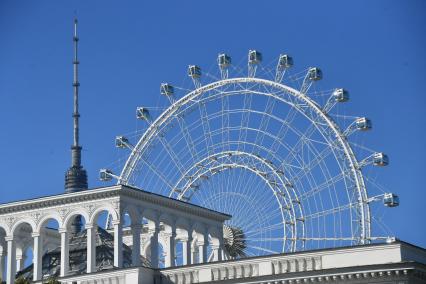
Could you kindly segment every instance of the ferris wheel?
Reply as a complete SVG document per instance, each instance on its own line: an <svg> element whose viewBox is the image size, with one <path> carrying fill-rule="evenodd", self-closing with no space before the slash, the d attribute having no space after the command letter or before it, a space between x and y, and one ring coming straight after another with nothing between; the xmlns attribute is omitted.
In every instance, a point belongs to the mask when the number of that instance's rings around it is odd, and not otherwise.
<svg viewBox="0 0 426 284"><path fill-rule="evenodd" d="M169 103L164 109L143 107L137 107L136 116L145 126L140 130L125 136L116 136L116 146L127 150L122 168L116 172L111 169L102 169L99 174L102 180L116 179L119 184L132 185L142 189L232 215L224 228L225 249L230 258L269 254L343 245L364 244L387 238L373 235L372 226L376 223L371 208L374 204L394 207L399 205L398 196L369 185L369 179L364 173L366 167L389 165L388 155L350 141L353 137L372 128L372 122L366 117L352 117L338 114L339 104L349 101L349 92L341 88L318 92L314 84L323 78L320 68L312 67L293 73L293 58L282 53L272 66L262 64L262 53L250 49L246 69L231 64L231 57L225 54L218 54L216 74L203 74L199 66L191 65L187 68L192 88L178 87L168 83L161 83L160 93Z"/></svg>

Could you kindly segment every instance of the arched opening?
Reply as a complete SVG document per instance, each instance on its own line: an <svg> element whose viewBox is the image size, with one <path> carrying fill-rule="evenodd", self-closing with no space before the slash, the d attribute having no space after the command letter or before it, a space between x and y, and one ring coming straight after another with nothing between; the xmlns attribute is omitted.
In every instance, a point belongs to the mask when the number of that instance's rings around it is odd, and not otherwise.
<svg viewBox="0 0 426 284"><path fill-rule="evenodd" d="M0 227L0 282L4 281L6 278L6 264L7 246L5 238L6 236L6 231L4 228Z"/></svg>
<svg viewBox="0 0 426 284"><path fill-rule="evenodd" d="M193 240L192 246L193 252L192 263L203 263L207 262L209 256L208 254L210 249L209 248L210 244L209 243L209 237L207 229L202 225L198 223L196 223L193 228Z"/></svg>
<svg viewBox="0 0 426 284"><path fill-rule="evenodd" d="M61 261L61 268L60 275L63 276L76 274L80 274L86 272L87 260L87 254L86 247L87 241L85 228L87 223L88 217L86 214L82 214L79 212L70 215L65 221L61 230L61 245L62 253L64 253L63 264Z"/></svg>
<svg viewBox="0 0 426 284"><path fill-rule="evenodd" d="M42 249L41 247L42 255L42 279L47 279L51 277L57 277L60 275L61 253L61 237L59 231L59 217L51 217L42 221L39 228L40 235L42 239Z"/></svg>
<svg viewBox="0 0 426 284"><path fill-rule="evenodd" d="M198 244L197 246L198 242L197 234L194 231L193 236L193 240L191 242L191 264L195 264L199 263L199 259Z"/></svg>
<svg viewBox="0 0 426 284"><path fill-rule="evenodd" d="M123 215L121 219L122 223L123 235L123 243L124 257L127 258L127 251L129 247L130 251L130 266L138 266L142 265L146 266L148 264L146 258L142 256L141 251L142 253L143 238L142 240L143 226L143 218L134 210L131 208L125 210ZM124 263L125 267L128 261L125 258Z"/></svg>
<svg viewBox="0 0 426 284"><path fill-rule="evenodd" d="M23 277L24 278L30 280L32 280L33 274L33 259L34 255L33 250L33 246L30 242L22 243L18 241L16 244L16 266L17 278Z"/></svg>
<svg viewBox="0 0 426 284"><path fill-rule="evenodd" d="M191 264L191 244L192 236L193 235L189 236L189 225L186 219L179 218L176 222L176 229L175 252L175 265L178 266L187 265Z"/></svg>
<svg viewBox="0 0 426 284"><path fill-rule="evenodd" d="M207 250L208 256L207 261L210 262L222 260L223 244L223 233L222 229L216 228L210 228L208 232L209 236L209 246Z"/></svg>
<svg viewBox="0 0 426 284"><path fill-rule="evenodd" d="M156 213L156 212L149 210L145 210L143 214L142 222L143 226L143 244L144 252L143 254L147 260L150 267L156 268L160 267L160 263L165 261L160 259L163 257L163 249L164 243L160 249L160 231L161 229L160 222Z"/></svg>
<svg viewBox="0 0 426 284"><path fill-rule="evenodd" d="M164 248L165 246L163 242L161 241L159 241L158 244L158 253L157 251L158 257L158 268L165 268L166 266L166 258L167 254L165 248Z"/></svg>
<svg viewBox="0 0 426 284"><path fill-rule="evenodd" d="M42 264L41 259L33 256L42 254L42 240L39 234L35 234L33 237L33 228L28 222L22 222L14 227L12 230L13 240L13 245L8 248L8 252L11 256L13 264L11 268L7 267L9 262L6 267L13 274L12 278L18 279L23 278L30 280L36 278L40 279L41 275L41 270ZM27 263L29 268L32 268L26 273L22 273L27 270L24 269L25 263ZM10 247L12 251L9 251Z"/></svg>
<svg viewBox="0 0 426 284"><path fill-rule="evenodd" d="M165 268L165 259L164 246L164 242L162 245L161 239L156 246L157 247L156 251L157 259L153 260L152 256L153 248L152 250L152 245L153 244L149 243L146 245L144 254L148 263L149 267L161 268Z"/></svg>
<svg viewBox="0 0 426 284"><path fill-rule="evenodd" d="M112 217L107 210L102 210L95 215L93 219L94 231L96 235L95 253L96 255L96 266L95 271L99 271L113 268L114 264L114 234L113 230Z"/></svg>
<svg viewBox="0 0 426 284"><path fill-rule="evenodd" d="M184 265L183 255L184 247L185 243L184 242L181 238L177 238L175 242L175 266L180 266Z"/></svg>
<svg viewBox="0 0 426 284"><path fill-rule="evenodd" d="M123 228L126 230L130 230L131 219L129 214L124 214L120 221L113 211L108 209L102 209L94 213L91 223L93 224L93 231L96 237L95 240L95 247L94 251L96 256L94 271L98 271L110 269L114 267L130 267L132 262L131 253L131 248L123 243Z"/></svg>

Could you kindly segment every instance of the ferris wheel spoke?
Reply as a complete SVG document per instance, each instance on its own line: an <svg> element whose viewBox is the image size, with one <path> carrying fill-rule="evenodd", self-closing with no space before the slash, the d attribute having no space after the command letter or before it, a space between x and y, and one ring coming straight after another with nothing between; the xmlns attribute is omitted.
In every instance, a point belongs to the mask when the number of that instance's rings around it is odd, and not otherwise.
<svg viewBox="0 0 426 284"><path fill-rule="evenodd" d="M261 251L272 254L276 254L280 253L280 252L265 248L257 246L251 245L250 244L250 248L253 249L260 251Z"/></svg>
<svg viewBox="0 0 426 284"><path fill-rule="evenodd" d="M159 137L159 139L161 143L165 149L167 153L171 158L176 167L179 171L182 175L184 171L183 169L183 166L180 161L176 154L172 148L169 144L163 137Z"/></svg>
<svg viewBox="0 0 426 284"><path fill-rule="evenodd" d="M277 136L278 138L279 139L275 140L271 148L274 153L278 151L280 147L280 143L277 142L279 141L283 141L285 138L289 129L294 129L290 126L295 118L297 113L296 108L291 108L289 112L287 114L284 120L281 125ZM284 161L281 163L283 164L286 162Z"/></svg>
<svg viewBox="0 0 426 284"><path fill-rule="evenodd" d="M208 151L206 152L210 153L211 152L211 148L213 144L209 122L207 116L207 112L205 104L202 103L200 104L199 105L200 114L201 118L202 126L204 133L205 138L206 136L206 144Z"/></svg>
<svg viewBox="0 0 426 284"><path fill-rule="evenodd" d="M269 115L264 116L266 115L264 114L269 114L273 112L273 109L275 105L276 101L277 100L270 98L272 97L268 97L265 109L263 114L261 120L259 127L259 130L263 130L262 131L257 133L255 140L255 144L258 144L263 142L264 135L259 135L264 130L268 129L268 126L270 118Z"/></svg>
<svg viewBox="0 0 426 284"><path fill-rule="evenodd" d="M289 163L294 159L297 155L303 148L303 147L306 143L306 141L316 142L325 146L329 146L329 148L333 148L334 146L332 142L332 144L326 143L322 143L318 141L311 138L311 136L315 131L316 130L315 123L318 123L317 119L315 119L310 126L306 129L304 133L302 133L296 130L292 130L299 133L299 138L298 140L292 148L287 156L284 160L284 162Z"/></svg>
<svg viewBox="0 0 426 284"><path fill-rule="evenodd" d="M284 224L285 226L285 222L277 222L279 223L270 224L272 225L265 226L261 228L261 232L270 231L277 230L275 229L282 228ZM249 230L246 232L244 232L248 235L258 234L259 232L257 228L252 229L254 230Z"/></svg>
<svg viewBox="0 0 426 284"><path fill-rule="evenodd" d="M154 166L150 163L144 160L142 160L145 165L159 178L171 189L173 188L171 184L170 184L165 176Z"/></svg>
<svg viewBox="0 0 426 284"><path fill-rule="evenodd" d="M310 173L313 168L314 168L319 164L327 157L334 152L333 151L331 148L326 148L321 152L312 160L306 165L305 164L301 171L299 171L291 181L293 183L297 182L298 181L305 176Z"/></svg>
<svg viewBox="0 0 426 284"><path fill-rule="evenodd" d="M313 219L317 219L323 217L328 216L328 215L343 211L348 210L352 208L357 206L357 203L352 203L344 205L338 207L329 209L324 211L315 213L310 215L306 215L305 218L305 220Z"/></svg>
<svg viewBox="0 0 426 284"><path fill-rule="evenodd" d="M345 178L346 178L349 173L341 172L339 174L325 181L321 184L317 185L316 187L312 188L308 191L305 192L300 195L300 200L303 200L307 198L310 198L312 195L317 194L323 190L327 189L331 186L335 184Z"/></svg>
<svg viewBox="0 0 426 284"><path fill-rule="evenodd" d="M228 96L222 96L222 106L221 104L222 110L222 129L229 129L229 111L228 113L229 107L229 100ZM222 143L225 142L229 141L229 132L228 130L222 133Z"/></svg>
<svg viewBox="0 0 426 284"><path fill-rule="evenodd" d="M176 117L184 138L187 144L189 150L192 157L193 161L198 161L197 152L195 149L194 144L192 140L191 136L185 124L184 120L180 117Z"/></svg>
<svg viewBox="0 0 426 284"><path fill-rule="evenodd" d="M247 229L245 233L248 235L252 232L251 229L252 228L254 229L252 230L257 230L257 226L260 224L254 224L252 219L250 222L249 220L245 220L247 221L240 222L241 226L242 226ZM264 227L266 228L261 230L268 230L268 228L276 228L273 226L267 226L269 227ZM273 220L271 217L273 216L268 216L267 220ZM276 224L282 224L283 220L282 219ZM280 215L278 214L274 217L280 217ZM259 213L261 212L258 212L259 216L261 216ZM262 213L265 214L265 212ZM279 213L278 211L277 213ZM260 219L259 221L261 221Z"/></svg>
<svg viewBox="0 0 426 284"><path fill-rule="evenodd" d="M247 130L246 130L248 125L250 116L250 112L246 111L242 113L242 117L240 126L239 135L239 141L245 141L247 137ZM243 105L242 109L250 109L251 107L253 94L247 94L244 98ZM240 144L239 144L237 149L242 150L244 151L245 149L243 146L241 149Z"/></svg>

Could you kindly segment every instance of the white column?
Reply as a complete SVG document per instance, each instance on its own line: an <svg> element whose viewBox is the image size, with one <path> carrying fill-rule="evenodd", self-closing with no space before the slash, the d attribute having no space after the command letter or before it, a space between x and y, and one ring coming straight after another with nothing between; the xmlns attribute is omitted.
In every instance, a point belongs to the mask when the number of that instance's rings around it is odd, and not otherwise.
<svg viewBox="0 0 426 284"><path fill-rule="evenodd" d="M89 224L85 226L86 230L87 238L87 270L86 268L87 273L91 273L96 271L96 227L90 224Z"/></svg>
<svg viewBox="0 0 426 284"><path fill-rule="evenodd" d="M165 261L165 267L171 267L175 266L175 244L176 232L176 228L174 227L172 227L172 232L167 237L167 249L168 249Z"/></svg>
<svg viewBox="0 0 426 284"><path fill-rule="evenodd" d="M62 228L58 230L61 236L61 253L60 272L60 276L63 277L67 275L69 270L69 238L68 233L66 228Z"/></svg>
<svg viewBox="0 0 426 284"><path fill-rule="evenodd" d="M135 266L140 266L141 264L141 258L140 247L141 241L140 237L142 228L142 225L140 224L136 224L132 225L132 241L133 239L132 246L132 265Z"/></svg>
<svg viewBox="0 0 426 284"><path fill-rule="evenodd" d="M224 255L224 247L223 230L223 226L219 226L221 227L217 230L219 230L219 234L218 238L219 242L218 255L218 259L216 260L220 261L224 260L223 253Z"/></svg>
<svg viewBox="0 0 426 284"><path fill-rule="evenodd" d="M24 263L25 257L24 259L23 253L21 254L16 256L16 271L21 271L24 267Z"/></svg>
<svg viewBox="0 0 426 284"><path fill-rule="evenodd" d="M183 240L182 241L182 249L183 261L183 265L188 265L192 263L192 248L191 250L193 238L192 237L192 230L188 230L188 238Z"/></svg>
<svg viewBox="0 0 426 284"><path fill-rule="evenodd" d="M212 261L218 261L222 259L219 247L218 245L214 245L216 246L212 246L212 252L213 256Z"/></svg>
<svg viewBox="0 0 426 284"><path fill-rule="evenodd" d="M198 260L197 258L198 254L198 250L197 243L195 240L195 242L191 243L193 242L190 243L191 259L190 257L191 261L191 264L196 264Z"/></svg>
<svg viewBox="0 0 426 284"><path fill-rule="evenodd" d="M36 281L41 280L42 276L42 258L43 254L42 241L42 237L40 233L36 232L32 234L32 235L34 243L33 250L33 281Z"/></svg>
<svg viewBox="0 0 426 284"><path fill-rule="evenodd" d="M119 219L115 221L113 221L114 231L114 266L120 268L122 268L123 264L123 244L122 225Z"/></svg>
<svg viewBox="0 0 426 284"><path fill-rule="evenodd" d="M6 280L6 284L14 284L15 280L16 270L16 252L15 243L13 239L13 236L8 236L4 239L7 241L7 267Z"/></svg>
<svg viewBox="0 0 426 284"><path fill-rule="evenodd" d="M207 261L207 251L208 241L208 237L207 233L203 233L201 236L201 240L198 240L197 245L198 245L199 263L206 263Z"/></svg>
<svg viewBox="0 0 426 284"><path fill-rule="evenodd" d="M3 278L4 270L4 255L6 251L7 250L3 247L1 252L0 255L0 278L4 279Z"/></svg>
<svg viewBox="0 0 426 284"><path fill-rule="evenodd" d="M151 266L154 268L158 268L159 264L158 253L158 241L159 229L159 225L160 224L156 223L151 238L150 242L151 256Z"/></svg>
<svg viewBox="0 0 426 284"><path fill-rule="evenodd" d="M218 236L212 236L212 243L215 245L212 245L212 250L213 256L212 261L220 261L222 260L223 250L223 230L221 226L217 231Z"/></svg>

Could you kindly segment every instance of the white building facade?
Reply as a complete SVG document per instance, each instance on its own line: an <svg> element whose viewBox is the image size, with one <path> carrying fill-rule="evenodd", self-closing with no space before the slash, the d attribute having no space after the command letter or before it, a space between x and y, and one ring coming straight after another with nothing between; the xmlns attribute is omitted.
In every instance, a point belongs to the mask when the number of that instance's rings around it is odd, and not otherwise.
<svg viewBox="0 0 426 284"><path fill-rule="evenodd" d="M159 245L163 250L163 267L170 267L175 265L175 245L177 241L182 243L182 258L181 263L185 265L206 262L208 247L212 261L220 261L223 256L223 223L232 216L212 211L204 208L125 186L118 185L109 187L45 197L0 205L0 274L5 276L7 284L14 284L16 272L23 268L25 257L24 253L28 247L32 248L33 254L33 281L38 282L47 276L42 274L42 258L44 254L55 247L60 246L60 276L65 277L73 273L69 268L69 253L70 227L76 216L80 216L84 221L87 238L86 273L93 273L97 271L96 262L96 232L98 228L97 219L101 212L106 212L111 218L112 229L111 233L114 237L114 267L123 268L123 243L132 247L132 258L131 265L137 267L141 265L141 256L149 260L150 266L154 268L159 267ZM56 221L59 227L56 231L45 227L50 220ZM125 215L131 218L128 228L123 229Z"/></svg>
<svg viewBox="0 0 426 284"><path fill-rule="evenodd" d="M426 283L426 250L400 241L392 242L394 243L367 245L293 253L243 259L231 261L222 261L156 270L142 267L116 270L65 278L60 279L66 283L92 284L103 283L165 284L178 283L240 283L273 284L320 283L378 283L389 284Z"/></svg>
<svg viewBox="0 0 426 284"><path fill-rule="evenodd" d="M119 185L72 193L69 193L0 205L0 271L8 284L14 283L16 272L24 268L25 252L27 247L31 247L33 252L33 283L41 283L49 276L42 273L42 256L59 245L60 249L59 280L63 283L93 284L114 283L126 284L213 283L316 283L322 282L345 283L426 283L426 250L406 243L397 241L390 243L318 250L233 260L224 260L223 223L232 216L126 186ZM96 220L101 212L107 212L111 219L111 227L109 231L114 238L112 269L102 270L96 266L96 242L95 238L98 227ZM76 216L82 216L87 239L85 264L86 268L84 273L77 274L70 270L69 256L70 226ZM123 266L123 245L131 247L131 265ZM179 241L182 245L180 266L176 266L176 245ZM57 230L45 228L48 220L55 220L59 226ZM125 214L131 218L130 224L123 228ZM149 260L150 268L141 262L141 257ZM158 253L160 245L163 249L162 255ZM159 257L164 257L160 268Z"/></svg>

